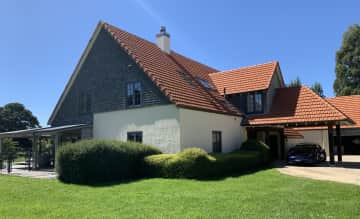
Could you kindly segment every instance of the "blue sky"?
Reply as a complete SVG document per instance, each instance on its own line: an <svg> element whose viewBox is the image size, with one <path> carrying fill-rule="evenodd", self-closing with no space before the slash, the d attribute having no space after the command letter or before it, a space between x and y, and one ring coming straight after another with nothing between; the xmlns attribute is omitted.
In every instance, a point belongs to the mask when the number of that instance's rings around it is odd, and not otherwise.
<svg viewBox="0 0 360 219"><path fill-rule="evenodd" d="M335 76L335 54L341 44L342 34L352 24L360 22L360 1L235 1L196 1L192 0L172 1L159 0L69 1L58 1L36 0L31 1L3 0L0 4L0 77L0 105L15 101L23 103L38 117L42 125L45 125L70 76L99 20L105 21L149 40L154 41L160 25L165 25L171 36L171 48L178 52L213 67L222 70L257 64L274 60L279 60L286 83L299 76L304 84L311 86L315 81L322 82L326 96L334 96L332 87Z"/></svg>

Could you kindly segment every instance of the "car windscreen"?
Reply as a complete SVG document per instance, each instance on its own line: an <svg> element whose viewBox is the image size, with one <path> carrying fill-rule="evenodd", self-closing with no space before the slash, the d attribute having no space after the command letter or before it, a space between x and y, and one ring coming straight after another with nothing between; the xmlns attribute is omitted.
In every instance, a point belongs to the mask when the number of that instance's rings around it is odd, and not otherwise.
<svg viewBox="0 0 360 219"><path fill-rule="evenodd" d="M293 153L299 155L307 155L314 152L315 149L310 147L296 147L292 149Z"/></svg>

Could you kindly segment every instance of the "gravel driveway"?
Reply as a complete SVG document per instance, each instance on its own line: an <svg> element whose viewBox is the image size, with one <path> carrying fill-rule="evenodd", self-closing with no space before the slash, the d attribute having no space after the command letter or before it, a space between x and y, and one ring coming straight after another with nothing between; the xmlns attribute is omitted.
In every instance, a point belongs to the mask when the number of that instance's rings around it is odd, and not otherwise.
<svg viewBox="0 0 360 219"><path fill-rule="evenodd" d="M324 164L317 166L292 166L278 163L276 167L281 173L293 176L309 178L319 180L323 180L360 185L360 156L344 156L342 161L344 161L342 165L330 166L328 164Z"/></svg>

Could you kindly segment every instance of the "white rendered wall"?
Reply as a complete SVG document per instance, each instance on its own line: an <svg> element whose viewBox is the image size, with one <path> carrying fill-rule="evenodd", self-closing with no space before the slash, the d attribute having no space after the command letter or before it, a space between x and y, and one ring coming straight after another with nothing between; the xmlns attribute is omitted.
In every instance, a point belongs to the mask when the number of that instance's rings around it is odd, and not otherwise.
<svg viewBox="0 0 360 219"><path fill-rule="evenodd" d="M166 153L175 153L180 151L180 134L179 109L174 105L160 105L162 106L147 107L125 110L116 111L94 114L94 125L93 123L94 138L101 139L112 139L126 141L127 139L127 132L138 131L143 131L143 143L153 145L159 147L159 149Z"/></svg>
<svg viewBox="0 0 360 219"><path fill-rule="evenodd" d="M193 110L180 108L181 140L181 149L188 147L198 147L202 148L208 152L212 152L212 131L221 131L222 135L222 152L229 152L240 147L242 142L246 140L247 137L245 128L240 125L242 117L236 116L232 116L226 115Z"/></svg>
<svg viewBox="0 0 360 219"><path fill-rule="evenodd" d="M329 155L329 151L328 132L327 130L310 130L308 131L299 131L304 137L304 142L307 143L314 143L318 144L323 147L328 155Z"/></svg>

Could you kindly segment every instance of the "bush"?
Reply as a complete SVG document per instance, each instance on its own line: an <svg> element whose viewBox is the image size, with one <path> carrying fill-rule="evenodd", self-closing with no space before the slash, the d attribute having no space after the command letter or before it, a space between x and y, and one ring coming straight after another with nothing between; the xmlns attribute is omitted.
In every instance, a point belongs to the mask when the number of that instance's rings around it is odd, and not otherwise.
<svg viewBox="0 0 360 219"><path fill-rule="evenodd" d="M155 155L149 156L144 159L144 168L147 174L147 176L154 177L179 178L198 178L205 170L208 164L214 161L214 158L207 154L207 152L199 148L188 148L177 154L167 154Z"/></svg>
<svg viewBox="0 0 360 219"><path fill-rule="evenodd" d="M245 142L244 142L241 147L239 151L258 151L259 153L260 159L262 163L266 163L270 162L271 158L270 147L263 142L261 141L253 140L249 140Z"/></svg>
<svg viewBox="0 0 360 219"><path fill-rule="evenodd" d="M74 143L71 143L61 146L56 153L56 170L60 180L65 182L80 183L94 183L141 177L140 167L142 161L145 156L162 153L157 149L148 145L132 142L123 142L108 140L85 140Z"/></svg>
<svg viewBox="0 0 360 219"><path fill-rule="evenodd" d="M239 151L227 154L219 154L209 155L204 150L197 148L189 148L177 154L164 154L145 157L144 162L144 169L146 172L148 177L182 178L203 178L220 177L235 174L247 170L252 169L262 164L259 157L259 152L255 151Z"/></svg>

